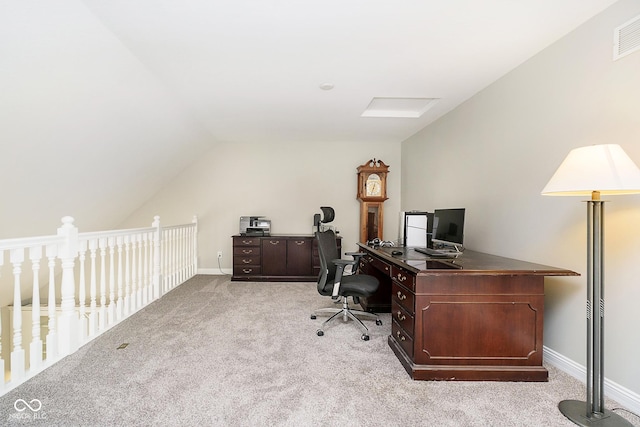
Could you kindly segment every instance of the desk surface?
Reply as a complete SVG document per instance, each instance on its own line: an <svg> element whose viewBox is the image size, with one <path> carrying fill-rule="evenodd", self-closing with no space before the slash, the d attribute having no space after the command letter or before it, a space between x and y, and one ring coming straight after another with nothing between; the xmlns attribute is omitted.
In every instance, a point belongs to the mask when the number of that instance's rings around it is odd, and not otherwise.
<svg viewBox="0 0 640 427"><path fill-rule="evenodd" d="M516 275L520 274L546 276L575 276L579 274L570 270L503 257L479 252L467 250L454 257L431 257L421 253L412 248L404 247L382 247L374 248L358 242L358 246L371 252L393 264L399 265L416 274L438 274L445 270L449 275L454 269L456 274L469 274ZM392 255L392 251L402 251L403 255Z"/></svg>

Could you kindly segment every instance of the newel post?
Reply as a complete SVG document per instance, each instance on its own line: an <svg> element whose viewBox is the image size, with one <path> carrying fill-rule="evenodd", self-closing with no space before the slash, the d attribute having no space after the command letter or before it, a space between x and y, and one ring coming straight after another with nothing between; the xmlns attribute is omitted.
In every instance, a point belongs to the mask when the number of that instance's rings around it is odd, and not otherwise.
<svg viewBox="0 0 640 427"><path fill-rule="evenodd" d="M155 228L153 235L153 283L153 299L156 299L162 296L162 289L161 284L162 284L161 257L161 239L162 235L160 225L160 216L154 216L154 220L151 226Z"/></svg>
<svg viewBox="0 0 640 427"><path fill-rule="evenodd" d="M63 224L57 231L57 235L65 238L64 242L59 248L58 256L61 261L62 270L61 287L61 303L60 307L61 311L58 319L58 328L59 356L65 356L78 349L79 320L76 310L74 269L75 259L78 255L79 244L78 239L78 230L73 224L74 220L71 216L66 216L61 219Z"/></svg>

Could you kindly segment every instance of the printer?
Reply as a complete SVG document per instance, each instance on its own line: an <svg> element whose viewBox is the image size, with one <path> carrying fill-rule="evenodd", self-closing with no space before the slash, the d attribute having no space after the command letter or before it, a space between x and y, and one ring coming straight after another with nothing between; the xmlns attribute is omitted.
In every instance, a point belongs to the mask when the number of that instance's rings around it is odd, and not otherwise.
<svg viewBox="0 0 640 427"><path fill-rule="evenodd" d="M271 221L261 216L240 216L240 235L245 236L270 236L270 229Z"/></svg>

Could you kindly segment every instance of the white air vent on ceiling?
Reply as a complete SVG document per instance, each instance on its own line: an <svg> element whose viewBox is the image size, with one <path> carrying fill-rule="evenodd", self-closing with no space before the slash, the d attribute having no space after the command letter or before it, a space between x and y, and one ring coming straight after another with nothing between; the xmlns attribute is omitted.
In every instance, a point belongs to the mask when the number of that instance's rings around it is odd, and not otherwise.
<svg viewBox="0 0 640 427"><path fill-rule="evenodd" d="M633 52L640 50L640 16L638 16L618 27L614 31L614 60L619 59Z"/></svg>

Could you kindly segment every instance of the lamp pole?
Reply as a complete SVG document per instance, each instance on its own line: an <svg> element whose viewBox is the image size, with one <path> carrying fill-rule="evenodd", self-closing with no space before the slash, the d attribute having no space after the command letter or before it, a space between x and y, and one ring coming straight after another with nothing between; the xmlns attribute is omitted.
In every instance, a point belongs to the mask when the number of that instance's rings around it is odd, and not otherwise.
<svg viewBox="0 0 640 427"><path fill-rule="evenodd" d="M583 426L632 426L632 424L618 414L604 408L604 283L603 258L604 238L604 203L600 198L600 192L593 191L591 200L587 201L587 298L587 349L586 384L587 388L586 402L575 400L564 400L559 403L558 408L565 416L578 425Z"/></svg>

